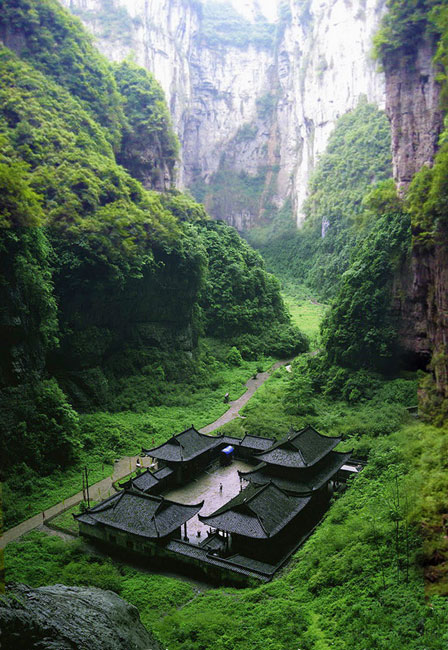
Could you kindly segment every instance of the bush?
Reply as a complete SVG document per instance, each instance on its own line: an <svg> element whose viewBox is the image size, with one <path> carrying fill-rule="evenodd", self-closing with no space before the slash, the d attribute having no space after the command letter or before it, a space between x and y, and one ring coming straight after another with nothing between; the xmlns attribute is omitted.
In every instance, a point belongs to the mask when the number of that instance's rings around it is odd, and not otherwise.
<svg viewBox="0 0 448 650"><path fill-rule="evenodd" d="M240 366L242 362L242 358L240 352L237 348L233 346L229 351L227 357L227 361L228 365L235 366Z"/></svg>

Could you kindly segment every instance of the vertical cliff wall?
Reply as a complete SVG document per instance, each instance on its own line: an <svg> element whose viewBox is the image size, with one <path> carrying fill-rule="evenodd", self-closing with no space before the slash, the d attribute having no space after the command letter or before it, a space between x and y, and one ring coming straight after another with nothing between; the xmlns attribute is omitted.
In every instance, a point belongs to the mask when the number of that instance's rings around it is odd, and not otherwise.
<svg viewBox="0 0 448 650"><path fill-rule="evenodd" d="M229 27L214 38L207 37L208 15L201 0L60 0L78 15L93 33L99 47L110 59L118 61L133 52L137 61L153 72L165 91L175 127L182 145L182 157L178 178L180 184L191 188L214 216L225 219L243 231L290 199L298 223L302 220L301 206L306 195L307 181L319 155L324 151L330 134L338 118L357 104L361 95L380 107L384 107L384 78L371 58L371 41L384 10L385 0L366 0L359 4L343 0L310 0L306 3L295 0L284 3L276 26L271 25L273 9L265 17L257 0L232 3L240 11L242 23L229 16ZM250 32L262 28L273 38L251 39Z"/></svg>
<svg viewBox="0 0 448 650"><path fill-rule="evenodd" d="M438 147L438 140L443 124L443 115L440 109L440 87L436 80L436 75L432 62L435 47L424 41L416 52L415 60L411 65L407 59L398 60L394 66L386 71L386 110L391 124L392 134L393 172L397 185L402 192L406 192L414 175L424 165L432 166Z"/></svg>
<svg viewBox="0 0 448 650"><path fill-rule="evenodd" d="M402 327L401 338L410 353L414 353L422 366L429 364L433 381L425 381L421 393L421 405L433 416L438 409L443 414L447 406L442 404L448 397L448 254L446 244L447 235L437 223L421 225L425 218L420 212L426 209L419 198L413 200L413 244L410 266L397 281L400 310ZM436 46L423 40L416 49L414 59L396 57L386 69L387 111L391 123L394 178L403 195L415 174L424 167L432 167L438 149L439 137L443 127L443 113L440 108L440 88L433 62ZM425 231L432 229L431 238L421 236L422 226Z"/></svg>

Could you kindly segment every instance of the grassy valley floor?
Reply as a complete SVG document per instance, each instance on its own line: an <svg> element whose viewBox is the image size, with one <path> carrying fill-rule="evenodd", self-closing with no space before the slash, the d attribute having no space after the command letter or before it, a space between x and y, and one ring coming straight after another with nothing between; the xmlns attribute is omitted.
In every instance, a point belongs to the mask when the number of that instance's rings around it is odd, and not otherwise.
<svg viewBox="0 0 448 650"><path fill-rule="evenodd" d="M287 391L292 376L300 370L300 362L293 364L292 374L282 367L259 389L243 411L245 418L228 423L226 431L242 435L247 432L278 437L290 427L310 422L325 433L344 436L343 448L354 448L357 455L370 458L367 466L346 491L336 496L333 506L316 531L277 579L265 586L245 589L209 589L204 591L192 582L147 572L102 556L87 553L80 540L70 542L35 531L5 548L7 579L36 586L49 583L89 584L113 590L138 607L144 624L154 630L166 648L188 650L283 650L291 648L305 650L404 650L441 650L448 644L448 585L443 554L446 549L444 518L448 478L444 462L447 431L417 421L407 413L404 394L410 402L416 385L413 376L381 383L371 399L352 404L315 395L311 414L300 415L288 413ZM179 420L170 419L169 410L142 414L121 414L122 422L145 422L158 429L157 434L145 434L143 425L136 430L139 442L157 441L173 432L173 421L189 425L195 404L172 406ZM118 415L98 414L84 417L98 423ZM196 413L193 421L199 425L213 408ZM216 395L216 409L224 410ZM216 390L222 395L222 384Z"/></svg>

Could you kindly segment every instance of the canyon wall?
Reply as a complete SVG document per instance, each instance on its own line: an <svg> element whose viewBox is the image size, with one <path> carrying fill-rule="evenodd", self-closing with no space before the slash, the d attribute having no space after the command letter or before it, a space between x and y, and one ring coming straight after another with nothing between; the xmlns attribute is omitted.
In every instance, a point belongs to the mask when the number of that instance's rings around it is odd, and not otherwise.
<svg viewBox="0 0 448 650"><path fill-rule="evenodd" d="M365 0L359 4L343 0L311 0L306 3L291 0L283 5L276 26L268 26L270 17L264 16L256 0L247 0L241 6L241 31L247 30L247 43L229 26L229 31L212 40L205 34L203 8L200 0L60 0L79 16L94 35L98 47L110 59L118 61L133 53L136 61L152 71L164 89L182 149L178 175L178 185L191 188L197 198L203 201L213 216L225 219L240 230L246 230L289 200L298 223L302 220L302 206L306 195L308 179L318 157L325 149L329 135L340 116L357 105L360 96L366 96L369 102L384 108L384 77L371 57L372 39L384 10L385 0ZM263 42L250 40L249 31L264 22L272 38Z"/></svg>
<svg viewBox="0 0 448 650"><path fill-rule="evenodd" d="M419 238L419 225L415 223L413 229L413 246L409 267L396 282L400 290L395 292L399 304L401 327L400 338L409 352L419 359L423 368L430 362L435 392L426 381L420 395L421 404L434 414L434 393L437 410L448 396L448 360L447 356L448 310L448 255L446 247L446 236L434 223L434 237L431 245L421 245ZM401 193L405 194L414 175L424 166L432 167L438 149L439 137L443 127L443 113L440 107L440 86L436 79L437 74L432 62L436 45L424 42L418 48L413 63L399 58L386 72L387 105L386 109L391 123L394 178ZM413 219L418 222L419 218L416 214Z"/></svg>

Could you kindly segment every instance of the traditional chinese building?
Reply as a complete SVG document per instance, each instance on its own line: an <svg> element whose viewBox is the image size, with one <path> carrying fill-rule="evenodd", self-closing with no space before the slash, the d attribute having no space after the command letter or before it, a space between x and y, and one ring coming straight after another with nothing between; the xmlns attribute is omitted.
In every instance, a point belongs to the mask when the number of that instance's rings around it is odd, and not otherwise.
<svg viewBox="0 0 448 650"><path fill-rule="evenodd" d="M266 450L254 456L260 463L252 471L241 473L241 477L256 485L263 485L270 482L291 494L311 495L319 491L326 491L331 482L336 481L338 473L350 458L351 452L346 453L333 451L335 447L341 442L341 438L324 436L310 425L296 432L292 431L284 438L273 444Z"/></svg>
<svg viewBox="0 0 448 650"><path fill-rule="evenodd" d="M227 436L211 436L200 433L192 426L161 445L142 452L157 461L158 469L153 472L149 469L121 484L123 491L76 517L81 534L106 544L137 553L144 559L156 558L180 569L185 569L220 582L242 583L250 577L267 582L309 534L328 506L332 486L344 473L357 471L346 464L351 454L334 451L341 439L322 435L310 425L278 441L251 435L238 439ZM234 466L234 458L256 466L250 471L235 471L240 492L217 509L206 515L199 515L204 503L182 504L159 495L181 487L195 479L207 468L207 482L214 471L224 471L224 465ZM206 530L206 537L197 534L197 516L202 528ZM222 494L222 487L215 484L211 502L216 503L216 489ZM188 536L187 526L196 533Z"/></svg>
<svg viewBox="0 0 448 650"><path fill-rule="evenodd" d="M222 446L222 437L214 437L199 433L193 426L192 427L172 437L165 443L152 449L143 449L142 453L157 460L160 468L168 467L173 473L173 479L176 484L180 484L186 480L190 480L192 475L199 472L212 462L216 454L217 447Z"/></svg>
<svg viewBox="0 0 448 650"><path fill-rule="evenodd" d="M170 480L173 472L170 468L166 467L153 472L149 468L137 476L119 484L122 489L131 489L148 494L157 494L169 486Z"/></svg>
<svg viewBox="0 0 448 650"><path fill-rule="evenodd" d="M285 548L300 536L303 525L303 516L312 497L302 497L289 494L272 483L268 483L262 486L250 485L237 496L211 515L198 517L202 522L224 533L227 541L227 552L231 554L238 553L259 559L273 561L283 554Z"/></svg>
<svg viewBox="0 0 448 650"><path fill-rule="evenodd" d="M201 510L203 503L188 505L177 503L158 496L145 494L139 491L129 490L123 490L83 513L74 517L78 521L80 533L92 538L150 556L157 554L157 545L173 539L180 539L182 535L182 526L186 527L187 522Z"/></svg>

